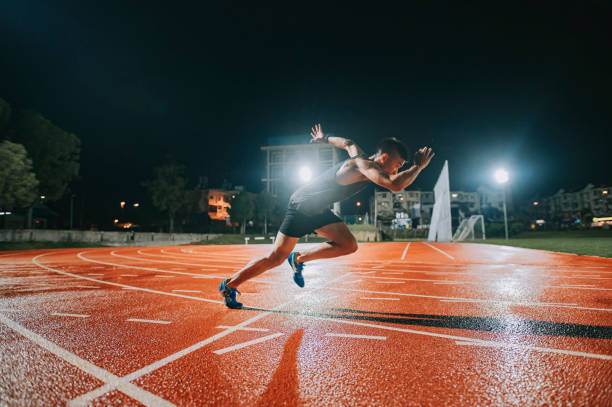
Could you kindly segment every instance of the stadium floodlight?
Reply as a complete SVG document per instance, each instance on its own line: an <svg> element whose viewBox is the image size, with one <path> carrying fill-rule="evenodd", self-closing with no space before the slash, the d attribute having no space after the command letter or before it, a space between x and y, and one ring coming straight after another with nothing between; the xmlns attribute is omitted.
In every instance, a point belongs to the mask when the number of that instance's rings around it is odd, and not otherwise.
<svg viewBox="0 0 612 407"><path fill-rule="evenodd" d="M303 183L305 183L309 182L312 178L312 173L311 169L307 166L302 166L299 171L299 175L300 179Z"/></svg>
<svg viewBox="0 0 612 407"><path fill-rule="evenodd" d="M509 175L507 171L503 169L499 169L495 171L494 176L497 182L502 185L503 195L503 208L504 214L505 236L506 241L509 239L508 232L507 211L506 204L506 192L505 185L509 180Z"/></svg>
<svg viewBox="0 0 612 407"><path fill-rule="evenodd" d="M501 184L505 184L509 179L509 175L507 171L503 169L500 169L496 170L494 175L497 182Z"/></svg>

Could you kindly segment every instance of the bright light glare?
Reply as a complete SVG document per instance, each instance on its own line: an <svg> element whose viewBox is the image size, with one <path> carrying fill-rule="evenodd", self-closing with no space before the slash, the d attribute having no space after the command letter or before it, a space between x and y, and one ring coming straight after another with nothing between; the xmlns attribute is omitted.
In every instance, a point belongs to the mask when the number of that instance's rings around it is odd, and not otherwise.
<svg viewBox="0 0 612 407"><path fill-rule="evenodd" d="M304 166L300 168L299 173L300 180L303 182L309 182L312 178L312 172L310 168L306 166Z"/></svg>
<svg viewBox="0 0 612 407"><path fill-rule="evenodd" d="M509 179L509 175L507 171L503 169L499 169L495 171L495 175L494 175L497 182L501 184L506 183Z"/></svg>

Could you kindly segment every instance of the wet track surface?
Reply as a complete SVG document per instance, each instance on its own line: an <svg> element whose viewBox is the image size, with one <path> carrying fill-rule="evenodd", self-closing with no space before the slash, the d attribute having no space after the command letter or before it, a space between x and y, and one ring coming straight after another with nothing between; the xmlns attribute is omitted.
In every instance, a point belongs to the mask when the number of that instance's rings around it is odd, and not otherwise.
<svg viewBox="0 0 612 407"><path fill-rule="evenodd" d="M307 263L304 273L307 286L302 290L293 283L286 263L241 286L243 310L228 310L222 303L217 288L221 280L270 249L270 245L147 247L0 252L0 405L401 405L571 405L612 406L612 259L607 259L488 245L397 243L361 244L358 252L350 256Z"/></svg>

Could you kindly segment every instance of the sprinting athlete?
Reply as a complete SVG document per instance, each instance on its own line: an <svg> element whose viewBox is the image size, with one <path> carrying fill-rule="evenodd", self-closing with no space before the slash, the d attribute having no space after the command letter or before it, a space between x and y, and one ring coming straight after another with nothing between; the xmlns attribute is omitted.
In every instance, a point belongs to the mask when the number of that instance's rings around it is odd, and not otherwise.
<svg viewBox="0 0 612 407"><path fill-rule="evenodd" d="M242 304L236 300L237 288L243 283L270 269L280 265L286 258L293 271L293 279L298 286L304 287L303 269L306 262L317 259L337 257L355 252L358 248L356 240L346 225L329 209L331 204L347 199L364 188L371 182L393 191L401 191L413 182L421 171L428 165L434 155L431 148L423 147L414 154L414 164L406 170L398 172L408 158L406 147L396 138L385 139L378 146L375 154L369 156L363 152L361 148L351 140L339 137L326 137L322 131L321 125L317 124L311 130L312 143L328 143L333 146L347 151L349 158L326 171L293 193L290 199L287 211L276 238L273 250L267 256L254 260L230 278L223 280L219 287L227 308L242 308ZM299 238L313 231L330 240L303 251L293 251Z"/></svg>

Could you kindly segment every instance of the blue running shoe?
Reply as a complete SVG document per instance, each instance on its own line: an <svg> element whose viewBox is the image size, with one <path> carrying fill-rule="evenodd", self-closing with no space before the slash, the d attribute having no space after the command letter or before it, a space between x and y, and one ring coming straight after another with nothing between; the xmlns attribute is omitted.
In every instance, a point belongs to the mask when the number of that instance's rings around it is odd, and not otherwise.
<svg viewBox="0 0 612 407"><path fill-rule="evenodd" d="M236 293L241 294L237 289L226 287L226 282L230 279L224 279L219 286L219 290L224 299L225 305L229 308L236 309L240 309L243 307L243 303L237 302L236 297Z"/></svg>
<svg viewBox="0 0 612 407"><path fill-rule="evenodd" d="M288 260L289 264L294 271L293 275L293 279L296 284L300 287L304 287L304 279L302 273L304 266L304 262L297 262L295 259L297 252L293 252L289 255Z"/></svg>

